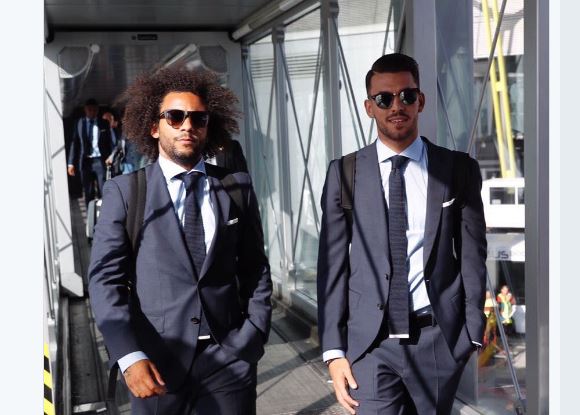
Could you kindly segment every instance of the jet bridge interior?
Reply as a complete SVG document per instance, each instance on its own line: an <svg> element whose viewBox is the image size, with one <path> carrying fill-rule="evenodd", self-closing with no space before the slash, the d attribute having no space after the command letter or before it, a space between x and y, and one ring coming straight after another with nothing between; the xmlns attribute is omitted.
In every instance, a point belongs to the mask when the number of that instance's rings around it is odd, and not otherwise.
<svg viewBox="0 0 580 415"><path fill-rule="evenodd" d="M66 162L75 120L82 114L82 104L93 97L103 110L123 111L121 94L139 74L169 67L212 70L238 96L241 113L239 137L259 201L266 247L272 269L276 306L273 338L259 372L259 414L268 415L283 413L339 413L319 350L316 326L316 260L320 221L320 195L328 161L372 143L377 133L361 106L365 98L364 75L374 60L384 53L402 51L415 57L421 66L421 89L429 99L418 123L422 136L437 137L436 144L477 154L485 180L504 174L501 153L513 168L510 174L523 183L525 165L526 204L518 203L518 226L508 223L495 227L495 255L517 245L517 265L505 263L488 251L489 285L515 280L520 314L527 310L524 327L502 345L508 358L491 353L483 370L473 358L462 380L453 413L546 413L548 402L548 343L540 334L548 331L548 315L536 312L548 303L547 244L539 236L547 233L547 171L535 161L546 152L545 124L538 118L547 53L538 46L547 35L547 23L538 10L547 8L545 0L489 0L424 2L420 0L215 0L44 0L44 141L44 278L45 414L99 413L128 414L127 402L118 401L114 409L105 405L106 353L90 312L86 272L90 251L85 229L86 213L79 180L66 175ZM497 73L502 83L488 83L498 47L505 59ZM74 385L73 371L91 372L94 384ZM492 101L500 89L502 110ZM92 356L88 364L75 352ZM499 122L508 118L514 122L506 126ZM74 396L85 393L83 402ZM525 251L540 253L525 257Z"/></svg>

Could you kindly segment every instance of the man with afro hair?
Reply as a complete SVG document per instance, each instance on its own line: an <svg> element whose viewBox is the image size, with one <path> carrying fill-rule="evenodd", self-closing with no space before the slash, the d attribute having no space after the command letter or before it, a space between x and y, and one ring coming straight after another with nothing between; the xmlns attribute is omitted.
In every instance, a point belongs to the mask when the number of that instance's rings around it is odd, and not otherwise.
<svg viewBox="0 0 580 415"><path fill-rule="evenodd" d="M237 97L228 89L221 86L217 76L207 71L192 71L166 69L153 74L142 75L125 91L126 109L123 121L126 135L144 155L155 161L141 171L116 177L105 183L102 206L95 232L89 270L89 293L97 325L102 333L110 356L110 366L118 366L130 391L132 414L253 414L256 410L256 364L263 354L270 327L272 286L257 203L249 175L243 172L231 173L224 169L204 162L204 158L230 142L232 134L238 132ZM134 201L135 177L138 173L146 177L146 198L137 243L130 238L127 225Z"/></svg>

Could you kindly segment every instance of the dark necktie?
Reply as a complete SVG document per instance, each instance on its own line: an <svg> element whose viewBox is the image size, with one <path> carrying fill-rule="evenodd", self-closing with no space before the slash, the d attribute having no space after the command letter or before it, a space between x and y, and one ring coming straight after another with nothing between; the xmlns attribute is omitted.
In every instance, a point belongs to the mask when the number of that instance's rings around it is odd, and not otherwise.
<svg viewBox="0 0 580 415"><path fill-rule="evenodd" d="M92 156L93 150L93 139L92 135L93 125L93 119L91 119L87 120L85 117L85 141L87 144L87 150L88 148L87 156Z"/></svg>
<svg viewBox="0 0 580 415"><path fill-rule="evenodd" d="M202 217L201 213L201 209L196 197L196 189L200 179L203 177L203 173L195 171L189 174L183 174L181 177L184 183L186 191L186 195L184 207L185 211L183 229L187 246L195 268L196 278L199 278L206 255L205 236Z"/></svg>
<svg viewBox="0 0 580 415"><path fill-rule="evenodd" d="M388 301L388 311L389 335L409 335L409 301L408 278L407 247L408 243L406 233L407 228L406 201L403 171L404 167L409 160L406 156L396 156L391 157L392 167L389 178L388 229L392 271Z"/></svg>

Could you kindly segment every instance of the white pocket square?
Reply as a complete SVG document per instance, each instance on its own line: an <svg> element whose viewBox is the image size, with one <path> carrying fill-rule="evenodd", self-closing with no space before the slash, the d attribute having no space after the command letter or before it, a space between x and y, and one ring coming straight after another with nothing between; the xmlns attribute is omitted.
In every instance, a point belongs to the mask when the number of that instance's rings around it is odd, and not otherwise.
<svg viewBox="0 0 580 415"><path fill-rule="evenodd" d="M234 219L229 220L226 222L226 226L228 226L238 223L239 219L238 218L234 218Z"/></svg>
<svg viewBox="0 0 580 415"><path fill-rule="evenodd" d="M446 202L443 202L442 205L443 208L450 206L454 203L455 199L455 198L452 199Z"/></svg>

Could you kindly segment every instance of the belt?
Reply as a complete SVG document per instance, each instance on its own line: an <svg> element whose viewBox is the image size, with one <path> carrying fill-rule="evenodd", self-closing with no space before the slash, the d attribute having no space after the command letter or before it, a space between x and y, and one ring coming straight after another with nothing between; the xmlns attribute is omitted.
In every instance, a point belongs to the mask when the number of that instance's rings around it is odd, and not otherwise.
<svg viewBox="0 0 580 415"><path fill-rule="evenodd" d="M421 328L429 326L436 326L436 321L432 313L424 313L419 315L411 313L409 322L411 327L417 328Z"/></svg>
<svg viewBox="0 0 580 415"><path fill-rule="evenodd" d="M201 338L203 339L198 338L195 352L197 356L198 355L201 354L208 346L212 345L217 344L215 340L214 339L210 337L211 338Z"/></svg>

